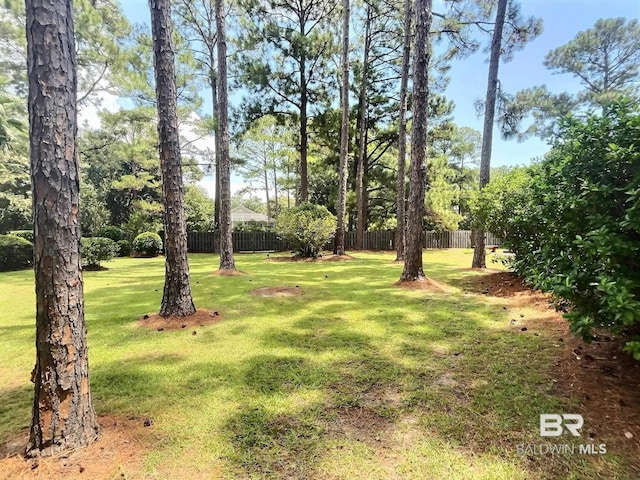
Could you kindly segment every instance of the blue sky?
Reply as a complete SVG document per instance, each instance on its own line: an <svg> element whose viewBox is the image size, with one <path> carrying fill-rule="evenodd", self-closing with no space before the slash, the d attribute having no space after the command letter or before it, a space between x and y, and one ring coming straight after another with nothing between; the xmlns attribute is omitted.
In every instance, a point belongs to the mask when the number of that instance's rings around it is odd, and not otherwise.
<svg viewBox="0 0 640 480"><path fill-rule="evenodd" d="M517 52L510 63L501 63L499 77L503 89L510 93L536 85L547 85L552 92L568 91L573 92L579 90L579 83L569 75L554 75L543 66L543 59L550 50L571 40L578 32L592 27L597 19L615 17L640 18L640 0L520 0L523 16L534 15L543 19L543 33L526 46L524 50ZM468 58L455 62L450 72L451 82L445 94L456 103L454 115L457 124L482 130L482 118L477 118L473 102L485 96L488 66L486 53L480 52ZM492 164L496 166L503 165L528 164L532 158L544 154L549 146L541 140L532 139L519 143L514 140L503 141L496 128L494 135ZM149 23L148 0L123 0L122 4L125 13L133 23Z"/></svg>
<svg viewBox="0 0 640 480"><path fill-rule="evenodd" d="M536 85L547 85L552 92L570 91L574 92L580 89L578 82L569 75L555 75L545 68L542 62L546 54L551 50L570 41L579 32L592 27L599 18L625 17L629 19L640 17L640 1L636 0L521 0L522 12L525 16L533 15L543 19L543 33L527 45L524 50L516 53L512 62L500 64L499 76L502 87L505 91L511 93ZM483 98L486 92L488 63L485 63L488 54L478 53L472 57L455 63L450 72L451 81L446 95L456 103L455 115L456 123L482 131L482 118L477 118L474 105L474 100ZM499 132L495 128L492 158L492 165L530 164L530 159L549 151L546 142L534 139L519 143L514 140L505 141L500 138Z"/></svg>

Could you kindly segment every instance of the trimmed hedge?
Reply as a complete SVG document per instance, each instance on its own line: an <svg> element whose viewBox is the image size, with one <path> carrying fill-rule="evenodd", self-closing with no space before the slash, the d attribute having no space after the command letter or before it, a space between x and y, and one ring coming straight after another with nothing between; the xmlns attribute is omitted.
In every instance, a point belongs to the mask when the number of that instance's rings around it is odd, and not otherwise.
<svg viewBox="0 0 640 480"><path fill-rule="evenodd" d="M110 225L100 228L96 233L96 237L108 238L116 242L118 242L125 239L125 232L119 227Z"/></svg>
<svg viewBox="0 0 640 480"><path fill-rule="evenodd" d="M132 247L134 255L146 257L153 257L162 253L163 249L163 245L161 237L157 234L153 232L143 232L134 239Z"/></svg>
<svg viewBox="0 0 640 480"><path fill-rule="evenodd" d="M81 240L81 249L82 263L83 267L101 267L100 262L111 260L115 257L118 251L117 244L111 239L103 237L83 237Z"/></svg>
<svg viewBox="0 0 640 480"><path fill-rule="evenodd" d="M332 239L335 233L336 225L336 217L323 206L306 202L290 209L285 210L279 215L276 225L276 231L279 236L289 242L300 257L317 257L322 247Z"/></svg>
<svg viewBox="0 0 640 480"><path fill-rule="evenodd" d="M17 270L30 267L33 261L33 244L23 238L13 235L0 235L0 271Z"/></svg>
<svg viewBox="0 0 640 480"><path fill-rule="evenodd" d="M117 242L118 252L118 256L121 257L126 257L131 255L132 249L131 243L127 240L121 240Z"/></svg>

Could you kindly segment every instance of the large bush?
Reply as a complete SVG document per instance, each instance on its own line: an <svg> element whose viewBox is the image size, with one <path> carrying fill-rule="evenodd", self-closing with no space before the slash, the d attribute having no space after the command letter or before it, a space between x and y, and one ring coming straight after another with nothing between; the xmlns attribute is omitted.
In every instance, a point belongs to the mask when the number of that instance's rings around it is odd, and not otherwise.
<svg viewBox="0 0 640 480"><path fill-rule="evenodd" d="M108 261L113 259L118 252L118 248L116 242L108 238L102 237L85 237L81 239L81 254L83 267L94 268L99 268L102 261Z"/></svg>
<svg viewBox="0 0 640 480"><path fill-rule="evenodd" d="M569 119L562 124L559 139L545 160L530 169L531 178L519 198L524 205L512 211L506 240L516 254L514 268L534 286L569 302L570 307L567 315L572 331L588 339L593 337L594 329L604 329L630 336L625 348L640 360L640 337L634 337L640 325L640 115L627 104L618 103L607 108L602 116L589 116L587 120Z"/></svg>
<svg viewBox="0 0 640 480"><path fill-rule="evenodd" d="M9 235L0 235L0 271L16 270L28 267L33 263L33 246L31 242L17 236Z"/></svg>
<svg viewBox="0 0 640 480"><path fill-rule="evenodd" d="M109 225L103 227L98 230L96 236L101 237L108 238L116 242L122 241L125 237L125 232L118 226Z"/></svg>
<svg viewBox="0 0 640 480"><path fill-rule="evenodd" d="M472 226L481 228L496 235L503 240L503 245L513 250L518 249L520 238L529 236L533 233L531 229L536 230L536 225L528 225L526 230L521 219L531 211L528 199L529 192L528 185L530 178L528 169L524 167L514 167L499 172L481 191L473 192L469 199L469 206Z"/></svg>
<svg viewBox="0 0 640 480"><path fill-rule="evenodd" d="M140 256L151 257L159 255L163 249L163 245L161 237L157 234L152 232L143 232L135 238L132 245L134 254Z"/></svg>
<svg viewBox="0 0 640 480"><path fill-rule="evenodd" d="M34 240L34 234L33 230L15 230L9 232L9 235L17 236L26 240L33 244Z"/></svg>
<svg viewBox="0 0 640 480"><path fill-rule="evenodd" d="M131 255L132 249L131 243L127 240L121 240L117 242L118 252L119 253L117 253L119 257L126 257Z"/></svg>
<svg viewBox="0 0 640 480"><path fill-rule="evenodd" d="M279 215L276 225L276 233L290 243L299 256L306 257L317 257L322 247L334 237L336 226L336 217L328 211L326 207L310 203L303 203L295 207L284 211Z"/></svg>

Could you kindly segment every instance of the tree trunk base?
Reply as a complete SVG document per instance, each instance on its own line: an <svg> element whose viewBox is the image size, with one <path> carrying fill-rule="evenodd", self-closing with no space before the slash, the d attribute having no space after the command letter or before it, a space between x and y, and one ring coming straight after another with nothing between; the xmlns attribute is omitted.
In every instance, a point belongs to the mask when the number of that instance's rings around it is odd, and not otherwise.
<svg viewBox="0 0 640 480"><path fill-rule="evenodd" d="M425 276L423 271L421 270L416 274L411 274L403 273L401 277L400 278L399 283L412 282L418 282L426 280L426 276Z"/></svg>
<svg viewBox="0 0 640 480"><path fill-rule="evenodd" d="M100 429L94 414L92 421L82 420L83 426L73 433L51 439L45 439L40 435L34 435L33 425L31 435L25 454L27 458L32 458L45 457L57 455L66 451L71 451L85 447L95 442L99 439Z"/></svg>
<svg viewBox="0 0 640 480"><path fill-rule="evenodd" d="M160 311L159 315L164 318L175 317L188 317L196 313L196 309L193 303L189 306L163 306Z"/></svg>
<svg viewBox="0 0 640 480"><path fill-rule="evenodd" d="M486 257L485 246L484 231L480 230L472 230L472 241L474 245L474 251L472 263L472 268L486 269Z"/></svg>

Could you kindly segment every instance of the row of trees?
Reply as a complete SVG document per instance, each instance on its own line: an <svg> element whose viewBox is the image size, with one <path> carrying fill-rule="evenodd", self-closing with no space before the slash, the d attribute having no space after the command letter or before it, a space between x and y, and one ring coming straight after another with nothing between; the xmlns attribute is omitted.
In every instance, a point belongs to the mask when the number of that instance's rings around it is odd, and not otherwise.
<svg viewBox="0 0 640 480"><path fill-rule="evenodd" d="M321 3L287 6L284 18L268 13L277 6L239 3L231 7L229 64L232 87L244 98L230 122L232 167L252 186L267 192L266 213L272 217L302 198L303 183L309 199L337 213L341 110L335 106L340 94L340 47L334 25L341 10ZM141 26L129 24L115 0L75 3L80 81L79 108L87 110L99 104L105 93L127 98L127 108L115 113L100 110L100 128L80 129L79 148L82 167L83 232L90 236L105 224L122 226L131 238L142 231L161 228L160 166L153 152L159 140L150 120L155 118L150 34ZM403 155L401 103L412 102L409 53L412 28L406 25L404 5L373 1L353 6L350 23L353 34L348 51L350 97L345 228L362 233L365 229L395 228L402 220L403 163L397 161ZM448 2L435 15L430 37L434 53L430 61L429 129L425 227L429 229L471 228L473 223L466 204L479 185L481 146L484 142L484 159L488 158L491 101L486 106L484 134L454 124L451 119L454 104L443 95L450 62L474 51L495 32L498 2ZM549 53L546 63L553 71L575 75L586 88L577 94L553 93L540 86L510 95L497 87L497 119L506 135L523 138L534 133L549 139L556 118L567 112L598 106L619 93L634 94L636 88L638 27L636 22L610 18L579 34L574 41ZM178 51L177 90L181 123L188 227L192 230L208 230L219 224L219 210L209 222L211 208L217 208L195 184L204 173L218 171L213 140L202 141L217 132L217 64L215 14L212 1L182 0L173 3L174 38ZM13 134L11 155L1 151L0 229L4 231L31 227L26 135L15 133L14 125L27 122L22 97L25 91L23 2L10 1L3 3L0 27L3 33L2 80L5 131ZM504 33L493 35L502 45L493 48L504 61L540 32L539 20L522 17L516 3L505 7ZM302 35L292 22L303 12L309 29ZM307 80L302 90L296 68L304 63ZM212 111L203 110L203 100L211 101ZM481 183L487 181L486 160Z"/></svg>
<svg viewBox="0 0 640 480"><path fill-rule="evenodd" d="M77 151L77 86L75 42L71 1L66 2L63 8L26 1L26 10L29 98L29 130L34 221L34 258L37 303L36 324L36 364L32 376L35 386L33 413L28 453L50 455L66 449L86 445L97 438L99 428L91 402L83 305L80 247L81 229L79 220L80 180ZM165 235L165 283L160 313L163 317L186 316L195 313L190 284L187 250L183 184L178 127L176 75L169 0L150 0L160 161L162 173L163 224ZM233 258L225 247L225 233L230 237L230 204L228 139L226 127L226 72L223 67L217 84L221 95L220 135L221 185L221 220L227 227L222 237L221 269L234 269ZM224 37L224 7L221 0L217 0L216 12L218 58L223 66L226 56Z"/></svg>
<svg viewBox="0 0 640 480"><path fill-rule="evenodd" d="M338 210L338 232L345 228L349 183L353 185L356 232L366 229L373 170L390 171L379 191L399 191L390 197L399 219L404 214L404 111L411 105L411 153L405 247L397 253L406 259L401 281L419 281L424 277L420 239L427 205L434 211L445 202L426 202L427 178L431 189L439 183L427 166L452 168L448 152L459 152L461 180L469 149L454 141L453 132L462 132L445 117L451 105L437 90L443 86L448 62L479 47L473 32L493 25L491 55L480 187L488 181L493 105L498 104L503 118L516 119L527 110L522 106L509 110L497 90L497 63L541 31L538 19L523 19L515 2L454 2L446 13L433 12L431 0L419 0L414 4L368 3L353 9L364 21L353 21L348 0L338 9L336 3L321 0L238 3L243 15L230 17L235 51L227 54L225 6L222 1L178 1L172 13L169 0L151 0L152 37L129 26L113 0L77 2L79 30L74 34L70 1L63 10L26 1L28 76L18 67L22 47L18 35L3 37L14 53L3 58L13 94L19 96L28 77L32 191L34 209L36 289L38 299L36 388L30 450L49 453L90 442L98 433L89 393L79 256L79 174L77 158L77 105L98 100L100 92L116 85L139 105L133 114L145 105L157 106L159 162L162 214L166 246L165 288L160 313L164 316L186 316L195 311L190 289L186 245L186 222L181 151L191 146L178 136L178 116L185 126L199 103L198 77L204 77L211 88L212 116L193 126L194 132L213 133L215 159L195 151L193 164L206 163L216 171L217 190L215 221L221 236L220 269L235 270L231 240L230 145L228 118L227 59L231 59L234 77L248 92L240 115L247 127L269 114L274 128L296 126L295 189L297 201L315 200ZM131 173L111 180L109 190L127 185L140 195L137 207L145 208L145 195L135 187L153 179L130 164ZM354 62L348 27L364 24L361 64ZM311 181L314 166L328 197L313 198ZM341 48L336 44L333 24L338 13L343 14ZM336 83L340 82L341 109L331 108ZM356 85L357 108L350 109L348 85ZM4 16L3 28L12 35L21 29ZM90 144L85 152L100 152L114 144ZM18 3L8 2L9 12L22 15ZM452 182L446 178L439 184L445 192ZM177 49L184 52L184 59L174 60ZM404 221L399 221L396 228L405 234ZM356 152L350 169L348 151ZM276 165L266 159L264 172ZM338 234L337 252L345 250ZM435 48L437 38L443 40L441 51ZM341 53L336 69L330 63ZM264 175L267 191L270 172ZM277 165L271 179L278 179ZM155 97L148 87L155 84ZM149 151L139 158L150 159Z"/></svg>

